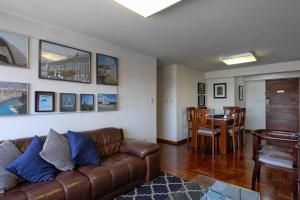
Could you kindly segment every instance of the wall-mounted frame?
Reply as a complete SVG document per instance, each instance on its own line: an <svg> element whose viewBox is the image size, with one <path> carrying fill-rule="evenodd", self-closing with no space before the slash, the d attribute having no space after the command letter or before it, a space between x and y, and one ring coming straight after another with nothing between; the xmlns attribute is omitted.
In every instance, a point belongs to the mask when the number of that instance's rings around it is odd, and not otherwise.
<svg viewBox="0 0 300 200"><path fill-rule="evenodd" d="M106 55L100 54L96 54L96 80L97 84L112 85L118 85L118 58Z"/></svg>
<svg viewBox="0 0 300 200"><path fill-rule="evenodd" d="M27 115L28 113L28 104L29 84L27 83L8 82L4 82L0 81L0 116L8 116Z"/></svg>
<svg viewBox="0 0 300 200"><path fill-rule="evenodd" d="M2 30L0 30L0 65L4 65L17 67L24 68L28 68L28 50L29 52L28 44L29 38L26 36L17 34Z"/></svg>
<svg viewBox="0 0 300 200"><path fill-rule="evenodd" d="M60 93L60 112L75 112L76 110L76 94L72 93Z"/></svg>
<svg viewBox="0 0 300 200"><path fill-rule="evenodd" d="M198 95L198 107L204 107L205 105L205 95Z"/></svg>
<svg viewBox="0 0 300 200"><path fill-rule="evenodd" d="M97 102L98 112L105 111L113 111L117 110L117 103L118 99L117 98L117 94L98 94L97 97Z"/></svg>
<svg viewBox="0 0 300 200"><path fill-rule="evenodd" d="M46 79L65 81L77 82L84 83L91 83L91 52L86 51L66 46L51 42L40 40L39 47L39 78Z"/></svg>
<svg viewBox="0 0 300 200"><path fill-rule="evenodd" d="M243 99L243 86L239 85L239 100L242 101Z"/></svg>
<svg viewBox="0 0 300 200"><path fill-rule="evenodd" d="M198 94L205 94L205 83L198 83Z"/></svg>
<svg viewBox="0 0 300 200"><path fill-rule="evenodd" d="M227 98L227 84L225 83L217 83L213 85L214 93L214 97L215 99L222 98Z"/></svg>
<svg viewBox="0 0 300 200"><path fill-rule="evenodd" d="M55 92L41 91L36 91L35 94L35 112L54 112L55 110Z"/></svg>
<svg viewBox="0 0 300 200"><path fill-rule="evenodd" d="M94 94L80 94L80 111L94 111Z"/></svg>

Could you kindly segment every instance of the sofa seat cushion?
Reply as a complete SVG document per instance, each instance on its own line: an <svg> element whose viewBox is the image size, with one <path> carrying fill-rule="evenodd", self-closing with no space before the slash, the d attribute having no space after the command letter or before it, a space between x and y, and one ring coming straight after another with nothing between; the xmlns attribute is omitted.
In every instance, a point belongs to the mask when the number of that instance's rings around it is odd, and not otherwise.
<svg viewBox="0 0 300 200"><path fill-rule="evenodd" d="M26 194L22 191L12 191L14 192L9 191L5 193L1 193L0 196L0 200L27 200Z"/></svg>

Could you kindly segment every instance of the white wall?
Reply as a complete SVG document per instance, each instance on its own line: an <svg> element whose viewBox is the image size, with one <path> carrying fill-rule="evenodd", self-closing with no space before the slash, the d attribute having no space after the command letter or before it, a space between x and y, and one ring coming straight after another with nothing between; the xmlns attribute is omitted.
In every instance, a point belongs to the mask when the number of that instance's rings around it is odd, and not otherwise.
<svg viewBox="0 0 300 200"><path fill-rule="evenodd" d="M13 67L8 67L0 66L0 81L4 81L25 82L30 83L30 111L31 115L27 116L9 117L0 117L0 140L17 138L38 135L45 135L51 127L60 132L65 132L69 130L79 131L112 126L123 128L127 137L156 142L156 58L136 52L102 41L96 40L74 33L61 29L41 24L6 14L0 12L0 27L2 29L26 35L31 37L29 44L29 69L21 69ZM38 79L38 39L43 39L93 52L92 57L92 84L86 84ZM56 91L57 97L59 92L86 93L93 93L93 94L110 92L114 93L118 92L119 98L119 110L114 112L100 112L82 113L78 112L65 114L61 113L45 114L40 114L34 113L34 92L38 90L47 91ZM115 56L119 58L119 87L96 85L95 70L95 52ZM58 105L58 98L56 98L56 105ZM154 102L150 101L153 97Z"/></svg>

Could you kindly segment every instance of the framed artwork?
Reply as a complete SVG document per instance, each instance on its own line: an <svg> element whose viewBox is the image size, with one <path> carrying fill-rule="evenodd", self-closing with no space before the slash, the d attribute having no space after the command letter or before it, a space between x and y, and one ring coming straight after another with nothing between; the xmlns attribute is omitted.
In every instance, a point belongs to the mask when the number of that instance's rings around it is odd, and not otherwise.
<svg viewBox="0 0 300 200"><path fill-rule="evenodd" d="M113 111L117 110L117 94L98 94L97 97L97 103L98 111Z"/></svg>
<svg viewBox="0 0 300 200"><path fill-rule="evenodd" d="M21 35L4 31L0 30L0 65L14 66L17 67L24 68L28 68L28 42L29 38L26 36Z"/></svg>
<svg viewBox="0 0 300 200"><path fill-rule="evenodd" d="M112 85L118 85L118 58L101 54L97 54L96 57L96 80L97 84Z"/></svg>
<svg viewBox="0 0 300 200"><path fill-rule="evenodd" d="M198 83L198 94L205 94L205 83Z"/></svg>
<svg viewBox="0 0 300 200"><path fill-rule="evenodd" d="M227 84L225 83L216 83L218 84L214 84L214 97L215 99L220 98L227 98Z"/></svg>
<svg viewBox="0 0 300 200"><path fill-rule="evenodd" d="M198 106L201 107L205 106L205 95L198 95Z"/></svg>
<svg viewBox="0 0 300 200"><path fill-rule="evenodd" d="M36 91L35 94L35 112L54 112L55 108L55 94L54 92Z"/></svg>
<svg viewBox="0 0 300 200"><path fill-rule="evenodd" d="M80 111L94 111L94 95L92 94L80 94Z"/></svg>
<svg viewBox="0 0 300 200"><path fill-rule="evenodd" d="M76 94L72 93L60 93L60 112L75 112L76 110Z"/></svg>
<svg viewBox="0 0 300 200"><path fill-rule="evenodd" d="M242 101L243 99L243 86L239 85L239 100Z"/></svg>
<svg viewBox="0 0 300 200"><path fill-rule="evenodd" d="M27 83L6 82L5 82L0 82L0 116L7 116L24 115L28 114L28 92L29 84Z"/></svg>
<svg viewBox="0 0 300 200"><path fill-rule="evenodd" d="M45 79L49 79L56 80L77 82L84 83L91 83L91 54L90 52L74 48L58 44L42 40L40 40L39 49L39 77Z"/></svg>

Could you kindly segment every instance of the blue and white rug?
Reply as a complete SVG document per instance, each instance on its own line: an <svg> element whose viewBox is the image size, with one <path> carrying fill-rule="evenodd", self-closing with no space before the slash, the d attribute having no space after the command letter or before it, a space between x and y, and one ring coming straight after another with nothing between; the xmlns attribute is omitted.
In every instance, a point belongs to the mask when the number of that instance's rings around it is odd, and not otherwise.
<svg viewBox="0 0 300 200"><path fill-rule="evenodd" d="M182 200L186 199L194 199L195 195L197 196L201 193L206 191L208 188L190 182L182 179L178 177L173 176L166 173L162 173L158 178L151 182L142 185L137 187L133 190L127 193L116 198L115 200L155 200L178 199ZM201 198L196 198L199 199Z"/></svg>

